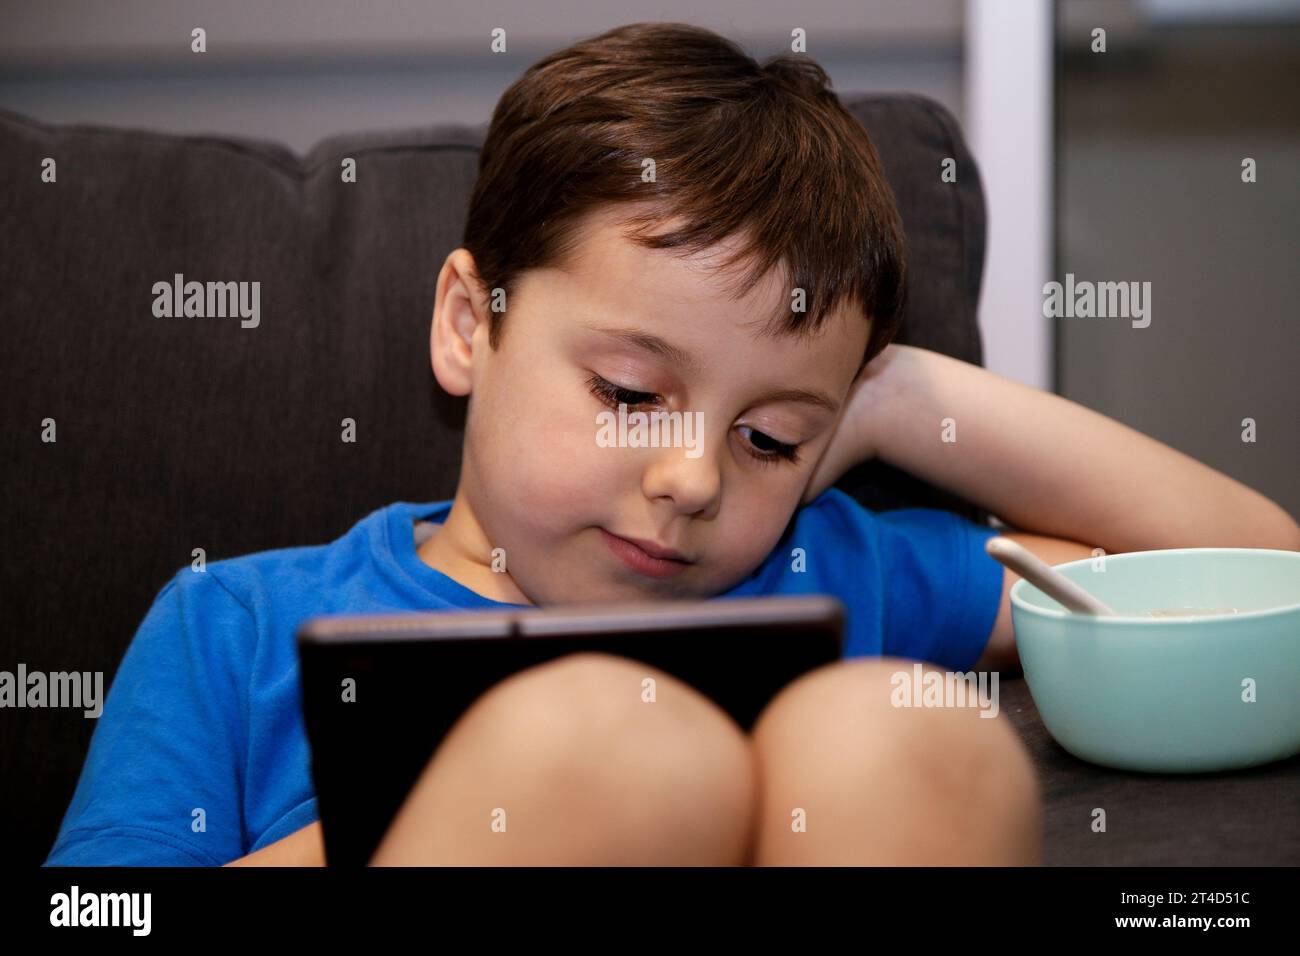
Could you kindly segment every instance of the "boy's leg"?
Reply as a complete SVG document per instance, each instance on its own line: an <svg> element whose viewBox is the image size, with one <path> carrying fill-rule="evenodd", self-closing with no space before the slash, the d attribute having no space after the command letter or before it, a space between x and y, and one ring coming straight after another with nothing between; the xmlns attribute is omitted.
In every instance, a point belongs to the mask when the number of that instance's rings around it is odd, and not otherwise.
<svg viewBox="0 0 1300 956"><path fill-rule="evenodd" d="M742 863L748 854L757 781L747 739L740 727L715 703L661 670L626 658L600 653L579 653L529 668L495 685L459 718L412 790L371 861L371 865L722 865ZM655 701L644 702L642 680L655 678Z"/></svg>
<svg viewBox="0 0 1300 956"><path fill-rule="evenodd" d="M891 702L892 674L912 671L914 661L884 658L844 661L811 671L786 687L768 704L752 731L752 748L761 779L754 856L755 865L1038 865L1041 861L1041 813L1037 780L1023 743L1003 716L981 717L978 707L895 707ZM802 808L807 830L795 829Z"/></svg>

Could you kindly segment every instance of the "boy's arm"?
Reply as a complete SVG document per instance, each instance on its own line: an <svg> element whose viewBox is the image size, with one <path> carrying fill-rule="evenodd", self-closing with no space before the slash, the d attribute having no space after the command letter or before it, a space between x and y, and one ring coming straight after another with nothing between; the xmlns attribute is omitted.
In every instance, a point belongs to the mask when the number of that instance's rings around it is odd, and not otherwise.
<svg viewBox="0 0 1300 956"><path fill-rule="evenodd" d="M1187 547L1243 547L1300 550L1300 526L1280 506L1245 485L1133 429L1061 397L1029 387L966 362L910 346L890 345L867 369L846 410L869 435L864 445L887 463L982 506L1019 531L1087 544L1109 553ZM952 419L948 430L955 441L944 441L945 419Z"/></svg>
<svg viewBox="0 0 1300 956"><path fill-rule="evenodd" d="M282 867L305 866L325 866L324 849L320 821L316 821L255 852L228 862L224 866L267 866Z"/></svg>
<svg viewBox="0 0 1300 956"><path fill-rule="evenodd" d="M1051 565L1087 557L1099 546L1105 553L1184 547L1249 547L1300 550L1300 526L1273 501L1205 465L1130 428L1058 396L1033 389L971 364L919 348L890 344L855 383L833 439L813 473L804 500L809 502L854 464L874 457L974 502L1018 530L1007 535ZM1004 568L1002 601L989 642L975 669L1018 669L1008 593L1019 576ZM945 419L952 419L947 432L955 441L944 441Z"/></svg>
<svg viewBox="0 0 1300 956"><path fill-rule="evenodd" d="M114 673L78 782L46 866L215 866L241 853L244 810L240 783L246 752L246 695L258 635L251 615L210 569L200 574L185 566L161 588Z"/></svg>

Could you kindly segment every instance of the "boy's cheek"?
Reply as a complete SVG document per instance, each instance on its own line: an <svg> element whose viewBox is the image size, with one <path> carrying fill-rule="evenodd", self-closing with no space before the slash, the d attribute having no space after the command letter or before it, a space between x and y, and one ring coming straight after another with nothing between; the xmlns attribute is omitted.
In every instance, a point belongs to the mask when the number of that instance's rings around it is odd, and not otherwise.
<svg viewBox="0 0 1300 956"><path fill-rule="evenodd" d="M619 471L618 449L601 449L581 441L565 443L562 438L553 439L545 435L535 435L516 442L507 442L495 459L498 494L502 501L511 502L519 520L539 532L562 533L603 520L619 493L636 479Z"/></svg>
<svg viewBox="0 0 1300 956"><path fill-rule="evenodd" d="M705 559L711 560L718 574L731 578L743 578L759 566L772 552L778 542L787 522L774 520L777 512L759 502L753 504L731 501L722 525L716 528L718 534L710 539L710 547L713 553Z"/></svg>

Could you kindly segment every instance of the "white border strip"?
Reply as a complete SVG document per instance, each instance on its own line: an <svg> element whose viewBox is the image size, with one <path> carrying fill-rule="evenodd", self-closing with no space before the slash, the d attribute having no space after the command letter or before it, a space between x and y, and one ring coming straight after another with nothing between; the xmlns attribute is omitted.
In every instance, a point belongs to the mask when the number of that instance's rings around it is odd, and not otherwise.
<svg viewBox="0 0 1300 956"><path fill-rule="evenodd" d="M1042 286L1049 280L1053 250L1053 18L1050 0L966 0L965 35L965 131L983 179L988 221L988 243L979 319L984 345L985 366L996 373L1044 390L1054 390L1053 323L1042 315Z"/></svg>

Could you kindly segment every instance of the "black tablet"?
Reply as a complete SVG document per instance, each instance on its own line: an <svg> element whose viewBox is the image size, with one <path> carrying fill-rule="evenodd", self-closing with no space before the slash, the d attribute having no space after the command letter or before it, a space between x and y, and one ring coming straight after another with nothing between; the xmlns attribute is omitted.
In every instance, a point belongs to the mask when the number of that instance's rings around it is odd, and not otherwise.
<svg viewBox="0 0 1300 956"><path fill-rule="evenodd" d="M602 651L645 662L679 678L714 700L747 732L775 693L801 674L842 657L844 607L832 596L810 595L572 606L500 611L493 610L316 617L301 623L297 635L305 723L328 865L366 865L434 751L462 713L491 686L521 670L577 651Z"/></svg>

